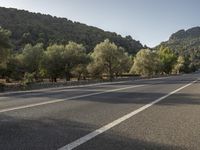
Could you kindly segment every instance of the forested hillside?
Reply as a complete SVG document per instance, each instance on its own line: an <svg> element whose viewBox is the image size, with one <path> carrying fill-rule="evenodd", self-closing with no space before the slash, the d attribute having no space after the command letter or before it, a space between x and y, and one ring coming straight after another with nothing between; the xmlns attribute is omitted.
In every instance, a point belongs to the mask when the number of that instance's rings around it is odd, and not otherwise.
<svg viewBox="0 0 200 150"><path fill-rule="evenodd" d="M161 43L162 44L160 45L167 46L173 50L177 53L181 53L185 52L186 53L190 53L192 51L200 51L200 27L195 27L187 30L180 30L177 32L171 35L171 36L168 41Z"/></svg>
<svg viewBox="0 0 200 150"><path fill-rule="evenodd" d="M186 65L184 72L190 72L195 70L200 67L200 27L194 27L187 30L180 30L177 32L171 35L168 41L162 43L156 48L166 47L170 48L177 56L181 56L180 57L179 61Z"/></svg>
<svg viewBox="0 0 200 150"><path fill-rule="evenodd" d="M20 82L24 85L35 82L42 82L48 79L52 82L57 82L58 78L62 82L64 78L67 82L75 79L79 80L104 79L108 79L112 80L119 77L137 75L148 76L187 73L194 72L200 68L200 27L196 27L188 30L181 30L171 36L169 40L152 49L145 48L137 41L133 40L131 36L128 36L124 38L116 34L117 33L106 32L100 29L75 22L62 18L53 17L49 15L36 14L21 10L2 8L0 8L0 36L0 79L3 79L3 82Z"/></svg>
<svg viewBox="0 0 200 150"><path fill-rule="evenodd" d="M130 54L134 54L138 51L143 47L139 41L134 41L130 35L124 38L122 36L115 33L107 32L95 27L88 26L84 24L77 22L73 22L65 18L61 18L53 17L49 15L46 15L38 13L31 13L27 11L10 8L4 8L0 7L0 26L11 31L12 33L11 40L13 44L15 50L21 49L25 44L29 43L33 45L37 43L44 43L45 48L46 47L51 44L66 44L70 41L73 41L77 43L83 44L86 48L87 52L89 52L94 49L95 45L107 39L110 39L110 41L115 42L117 46L121 46Z"/></svg>

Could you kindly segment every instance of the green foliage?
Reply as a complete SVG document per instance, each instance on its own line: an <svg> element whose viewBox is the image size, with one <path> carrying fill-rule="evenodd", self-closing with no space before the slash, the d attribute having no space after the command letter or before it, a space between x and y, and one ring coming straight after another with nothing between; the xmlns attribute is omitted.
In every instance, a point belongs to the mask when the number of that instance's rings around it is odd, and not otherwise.
<svg viewBox="0 0 200 150"><path fill-rule="evenodd" d="M89 63L89 59L86 53L86 50L84 46L80 44L78 44L74 42L69 42L65 47L63 55L63 57L65 65L65 70L66 80L69 81L71 77L72 70L74 70L74 74L75 72L76 76L79 71L79 75L77 76L80 76L80 70L79 70L80 68L84 69L82 67L87 65ZM84 72L83 69L82 71Z"/></svg>
<svg viewBox="0 0 200 150"><path fill-rule="evenodd" d="M56 79L62 75L64 71L65 67L63 59L63 54L65 49L63 45L59 45L56 44L49 46L45 52L43 58L41 62L40 68L40 72L44 77L48 77L51 79L52 83L53 81L56 82Z"/></svg>
<svg viewBox="0 0 200 150"><path fill-rule="evenodd" d="M89 72L94 76L98 77L102 75L103 73L108 74L110 79L112 80L113 79L115 75L121 74L123 72L127 72L125 71L129 70L130 60L127 54L125 53L123 48L119 47L117 47L113 42L112 44L109 40L105 40L105 41L99 44L95 47L94 51L91 55L93 61L92 62L88 67Z"/></svg>
<svg viewBox="0 0 200 150"><path fill-rule="evenodd" d="M200 49L192 49L191 52L190 51L188 58L189 56L190 65L188 65L193 67L190 67L191 69L191 71L195 71L200 68Z"/></svg>
<svg viewBox="0 0 200 150"><path fill-rule="evenodd" d="M27 73L27 71L24 75L24 79L23 83L27 85L27 84L32 83L34 82L35 74L36 73Z"/></svg>
<svg viewBox="0 0 200 150"><path fill-rule="evenodd" d="M2 68L2 70L0 72L0 76L2 76L4 78L8 78L8 79L10 78L16 80L22 80L22 79L24 75L24 70L22 60L20 57L22 55L13 55L15 54L11 55L11 57L9 57L6 64L6 68Z"/></svg>
<svg viewBox="0 0 200 150"><path fill-rule="evenodd" d="M95 47L97 43L101 42L105 39L108 38L119 46L124 47L129 54L133 54L143 47L139 41L134 41L130 35L124 38L116 33L106 32L98 28L85 25L78 22L73 22L64 18L53 17L49 15L45 15L37 13L32 13L22 10L13 9L9 8L4 8L0 7L0 25L5 28L9 29L13 33L11 38L16 50L23 48L25 44L29 43L33 45L40 43L44 43L45 49L49 45L56 44L54 43L66 45L69 41L73 41L77 43L82 43L86 48L88 54Z"/></svg>
<svg viewBox="0 0 200 150"><path fill-rule="evenodd" d="M177 62L174 66L174 67L172 71L172 73L176 74L183 73L186 67L185 60L186 59L182 56L179 56L177 60Z"/></svg>
<svg viewBox="0 0 200 150"><path fill-rule="evenodd" d="M47 77L56 83L57 78L63 78L65 77L68 82L72 77L77 77L78 80L85 79L88 74L96 78L101 78L105 75L109 76L110 80L125 73L129 72L142 75L143 76L151 76L157 74L169 74L174 73L178 74L184 72L190 72L195 71L200 68L200 27L193 28L188 30L181 30L171 36L169 41L163 43L153 50L146 49L142 49L143 47L139 41L135 41L131 36L122 37L116 33L106 32L100 29L75 22L62 18L58 18L47 15L38 14L20 10L3 8L0 7L0 34L0 74L1 78L19 80L24 80L25 83L31 83L42 77ZM12 42L16 51L12 52L10 50L12 47L11 41ZM107 38L109 38L109 40L102 41ZM6 30L1 27L3 27L10 30Z"/></svg>
<svg viewBox="0 0 200 150"><path fill-rule="evenodd" d="M154 51L152 51L148 49L143 49L139 51L136 55L134 59L134 63L130 71L131 73L138 74L144 76L149 76L154 75L158 73L160 68L159 65L159 61L157 53Z"/></svg>
<svg viewBox="0 0 200 150"><path fill-rule="evenodd" d="M72 73L73 75L77 77L78 80L85 79L86 79L86 77L88 74L87 68L87 64L81 64L77 65L77 66L73 68ZM88 58L88 64L90 61L89 56Z"/></svg>
<svg viewBox="0 0 200 150"><path fill-rule="evenodd" d="M175 54L174 54L172 50L167 47L165 47L161 46L159 50L157 51L161 67L161 72L166 74L170 74L174 65L176 62L177 58Z"/></svg>
<svg viewBox="0 0 200 150"><path fill-rule="evenodd" d="M195 49L199 49L200 47L200 27L196 27L186 30L181 30L171 35L170 39L167 41L160 44L166 47L169 47L171 49L176 53L180 54L181 55L185 55L183 54L188 53L192 50Z"/></svg>
<svg viewBox="0 0 200 150"><path fill-rule="evenodd" d="M32 74L30 73L35 73L35 78L38 78L39 76L39 67L43 57L44 53L43 44L39 43L33 46L30 44L26 44L23 50L22 49L22 54L20 54L21 56L19 58L23 64L24 70L26 72Z"/></svg>
<svg viewBox="0 0 200 150"><path fill-rule="evenodd" d="M80 79L82 75L86 73L86 67L90 61L90 59L86 53L84 46L80 44L78 44L74 42L69 42L66 46L62 45L58 45L56 44L49 46L45 52L40 68L40 72L43 76L47 76L51 78L51 80L56 82L56 80L59 76L60 77L62 78L65 73L66 80L69 81L72 76L72 73Z"/></svg>
<svg viewBox="0 0 200 150"><path fill-rule="evenodd" d="M187 30L181 30L171 35L170 39L168 41L161 43L162 44L157 47L165 46L163 47L168 47L175 53L180 56L184 56L184 57L186 61L186 67L184 71L185 72L189 72L197 70L199 67L200 69L200 27L195 27Z"/></svg>
<svg viewBox="0 0 200 150"><path fill-rule="evenodd" d="M6 61L9 55L9 50L11 47L10 39L11 33L10 31L6 30L1 27L0 28L0 65Z"/></svg>

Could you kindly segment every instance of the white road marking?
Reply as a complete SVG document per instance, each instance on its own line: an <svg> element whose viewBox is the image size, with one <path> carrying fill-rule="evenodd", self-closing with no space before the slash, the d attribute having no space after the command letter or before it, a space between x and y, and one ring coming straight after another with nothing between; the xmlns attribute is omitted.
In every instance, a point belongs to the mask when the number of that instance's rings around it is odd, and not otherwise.
<svg viewBox="0 0 200 150"><path fill-rule="evenodd" d="M49 93L53 94L56 94L62 92L73 92L71 91L76 92L76 91L81 92L99 92L104 90L102 89L97 90L95 89L82 89L76 88L78 89L74 88L76 89L66 89L68 90L65 89L63 90L49 91L48 92L46 91L38 93L32 92L34 93L23 93L23 96L40 96L46 94L51 94ZM0 100L0 101L10 99L10 97L8 96L4 96L2 97L1 95Z"/></svg>
<svg viewBox="0 0 200 150"><path fill-rule="evenodd" d="M127 83L127 82L139 80L139 81L148 80L157 80L171 78L169 77L161 77L157 78L143 79L140 79L142 78L136 79L133 78L132 80L120 81L111 82L95 83L83 85L67 86L56 87L50 88L37 89L33 90L21 91L16 91L6 92L0 93L0 97L1 95L14 94L31 94L35 92L53 92L50 90L56 90L69 89L76 88L89 87L93 86L106 85L110 85L122 83Z"/></svg>
<svg viewBox="0 0 200 150"><path fill-rule="evenodd" d="M21 91L16 91L6 92L0 93L0 95L15 94L22 93L22 94L34 92L43 92L48 91L46 92L51 92L51 90L58 90L67 89L78 88L87 87L96 86L103 85L107 85L111 84L109 85L116 84L130 82L130 80L126 80L128 81L121 81L111 82L95 83L83 85L66 86L57 87L49 88L37 89L33 90Z"/></svg>
<svg viewBox="0 0 200 150"><path fill-rule="evenodd" d="M196 80L192 82L177 89L171 92L166 95L161 97L150 103L145 105L142 107L129 113L114 121L96 130L78 139L71 143L70 143L63 147L58 149L59 150L71 150L90 140L103 133L117 125L128 119L141 112L157 103L168 97L172 95L189 86L198 81L199 80Z"/></svg>
<svg viewBox="0 0 200 150"><path fill-rule="evenodd" d="M67 98L63 99L59 99L48 101L38 103L25 105L11 108L8 108L0 110L0 114L1 113L17 110L24 109L34 107L43 105L52 104L65 101L68 100L70 100L80 98L92 96L97 95L108 93L119 91L130 89L138 87L142 87L146 85L135 85L133 86L125 87L116 89L108 90L100 92L99 92L88 94L81 95Z"/></svg>

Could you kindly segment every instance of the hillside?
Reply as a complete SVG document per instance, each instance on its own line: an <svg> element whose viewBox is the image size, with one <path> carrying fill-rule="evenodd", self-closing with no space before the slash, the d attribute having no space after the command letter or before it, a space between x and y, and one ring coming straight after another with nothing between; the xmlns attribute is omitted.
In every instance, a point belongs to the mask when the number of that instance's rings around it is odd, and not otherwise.
<svg viewBox="0 0 200 150"><path fill-rule="evenodd" d="M97 43L101 42L105 39L108 38L119 46L124 47L129 54L135 53L143 47L139 41L133 40L131 36L123 37L115 33L110 32L106 32L98 28L89 26L78 22L73 22L65 18L51 17L53 16L37 13L33 13L23 10L19 10L11 8L4 8L0 7L0 26L11 31L12 35L11 39L14 46L14 49L18 50L22 47L27 43L35 44L41 41L46 46L52 43L60 43L64 44L69 42L67 41L73 41L78 43L82 43L87 49L88 53L94 48Z"/></svg>
<svg viewBox="0 0 200 150"><path fill-rule="evenodd" d="M169 47L176 52L179 53L184 51L189 53L191 50L200 51L200 27L196 27L186 30L180 30L177 32L171 35L168 41L161 43L161 45L167 46Z"/></svg>

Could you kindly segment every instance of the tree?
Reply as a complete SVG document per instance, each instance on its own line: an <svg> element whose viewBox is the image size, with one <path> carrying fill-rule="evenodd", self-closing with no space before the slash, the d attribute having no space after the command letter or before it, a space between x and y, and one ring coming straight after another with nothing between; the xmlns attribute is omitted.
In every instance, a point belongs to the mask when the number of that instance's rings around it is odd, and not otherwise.
<svg viewBox="0 0 200 150"><path fill-rule="evenodd" d="M182 72L184 72L185 68L185 58L183 56L179 56L177 60L177 63L175 64L172 72L178 74Z"/></svg>
<svg viewBox="0 0 200 150"><path fill-rule="evenodd" d="M77 65L72 71L72 74L76 76L78 81L82 79L81 78L85 80L87 75L88 75L87 66L87 64L81 64ZM88 61L89 64L90 60L89 58L88 60L85 61Z"/></svg>
<svg viewBox="0 0 200 150"><path fill-rule="evenodd" d="M94 51L91 55L93 61L92 62L88 67L90 73L96 76L100 76L104 73L109 75L110 80L112 80L116 74L120 74L123 72L124 72L129 69L127 64L129 64L129 58L127 54L125 53L123 48L119 47L118 47L113 43L111 43L107 38L105 41L95 46Z"/></svg>
<svg viewBox="0 0 200 150"><path fill-rule="evenodd" d="M138 74L144 76L149 76L154 75L159 72L159 62L158 57L155 51L152 51L148 49L143 49L139 51L136 55L134 59L134 63L130 71L132 73Z"/></svg>
<svg viewBox="0 0 200 150"><path fill-rule="evenodd" d="M161 72L166 74L170 74L172 71L172 69L175 63L176 63L177 57L173 52L172 50L167 47L165 47L161 46L159 50L157 51L159 59L161 66Z"/></svg>
<svg viewBox="0 0 200 150"><path fill-rule="evenodd" d="M65 69L65 67L63 59L63 55L65 48L63 45L59 45L55 44L50 46L49 46L45 52L44 53L43 59L42 59L40 67L40 72L43 76L48 77L50 78L52 82L57 82L57 78L62 76L63 73Z"/></svg>
<svg viewBox="0 0 200 150"><path fill-rule="evenodd" d="M196 49L191 49L188 58L189 56L189 63L190 61L189 67L190 71L194 72L195 71L200 68L200 48Z"/></svg>
<svg viewBox="0 0 200 150"><path fill-rule="evenodd" d="M90 75L94 78L102 78L102 73L103 75L104 69L105 69L103 65L98 63L97 62L94 57L95 56L91 55L91 59L92 59L91 63L87 66L87 69Z"/></svg>
<svg viewBox="0 0 200 150"><path fill-rule="evenodd" d="M25 71L25 72L33 74L35 74L35 78L36 80L39 76L39 66L43 57L44 53L43 44L39 43L33 46L30 44L26 44L23 50L22 51L21 57Z"/></svg>
<svg viewBox="0 0 200 150"><path fill-rule="evenodd" d="M65 65L65 71L66 81L69 81L71 78L72 74L72 70L74 70L74 72L77 76L78 73L78 78L80 78L80 74L83 74L80 72L84 72L84 65L85 67L89 62L88 56L87 56L85 47L81 44L78 44L74 42L69 42L65 47L64 49L63 56L64 61ZM86 66L85 68L86 71Z"/></svg>
<svg viewBox="0 0 200 150"><path fill-rule="evenodd" d="M9 50L11 47L10 38L11 32L2 28L1 26L0 28L0 64L5 63L5 62L7 59L9 55Z"/></svg>
<svg viewBox="0 0 200 150"><path fill-rule="evenodd" d="M115 70L115 73L116 77L123 74L124 73L128 73L130 70L132 63L131 57L128 55L122 47L119 47L118 50L118 54L119 52L118 57L118 64Z"/></svg>
<svg viewBox="0 0 200 150"><path fill-rule="evenodd" d="M16 54L12 54L8 59L6 63L6 68L2 68L1 72L0 70L0 75L5 78L7 79L8 82L10 80L8 79L20 80L22 79L25 71L23 65L23 61L21 57L23 55Z"/></svg>

